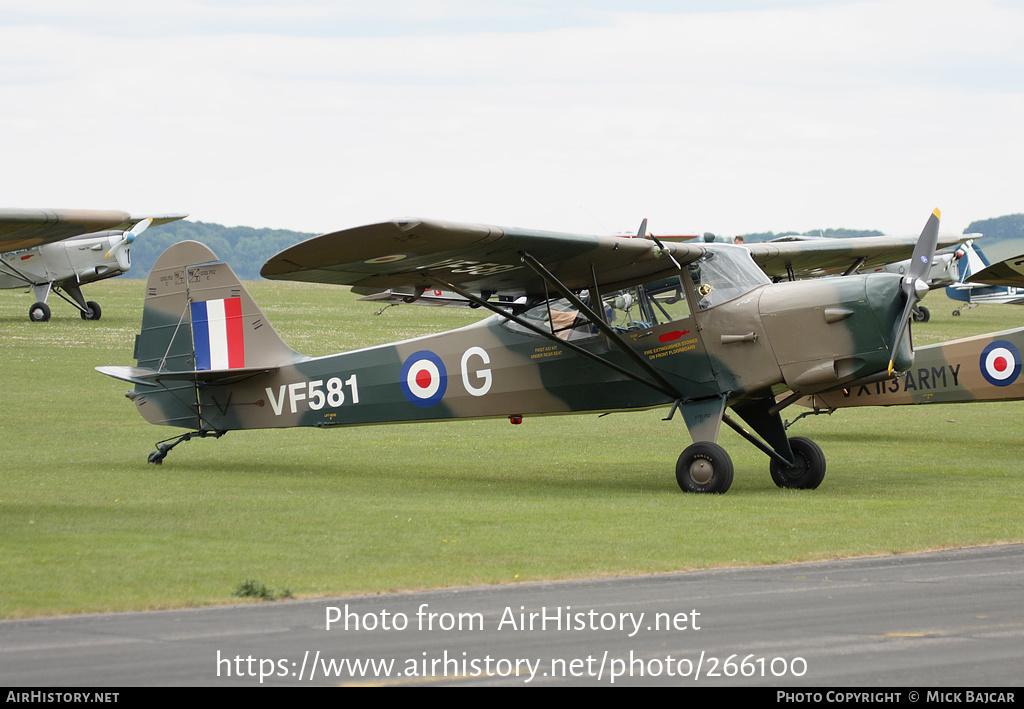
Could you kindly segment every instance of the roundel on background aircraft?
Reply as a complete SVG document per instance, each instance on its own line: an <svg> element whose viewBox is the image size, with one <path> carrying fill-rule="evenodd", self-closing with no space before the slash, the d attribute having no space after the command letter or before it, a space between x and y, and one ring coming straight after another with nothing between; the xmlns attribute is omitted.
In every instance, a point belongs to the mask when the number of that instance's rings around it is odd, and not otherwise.
<svg viewBox="0 0 1024 709"><path fill-rule="evenodd" d="M1013 383L1019 376L1022 364L1019 350L1010 342L1003 340L998 340L989 344L983 351L980 358L980 369L985 379L994 386L1007 386Z"/></svg>
<svg viewBox="0 0 1024 709"><path fill-rule="evenodd" d="M421 407L430 407L438 403L443 397L446 390L447 380L447 374L445 366L439 356L432 352L424 350L415 353L408 357L402 367L400 381L403 393L409 402Z"/></svg>

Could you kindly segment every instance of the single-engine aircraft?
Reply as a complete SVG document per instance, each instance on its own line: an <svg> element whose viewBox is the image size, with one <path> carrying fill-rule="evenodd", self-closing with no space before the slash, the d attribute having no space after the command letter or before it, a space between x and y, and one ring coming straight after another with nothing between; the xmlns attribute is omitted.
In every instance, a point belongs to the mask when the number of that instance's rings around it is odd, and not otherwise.
<svg viewBox="0 0 1024 709"><path fill-rule="evenodd" d="M33 287L37 301L29 308L29 319L34 322L48 321L52 315L46 300L52 291L78 309L85 320L99 320L102 315L99 303L85 300L81 290L82 285L123 274L130 269L130 246L146 228L185 218L186 214L175 214L134 217L123 211L99 210L0 209L0 289Z"/></svg>
<svg viewBox="0 0 1024 709"><path fill-rule="evenodd" d="M863 385L843 386L809 396L798 403L813 410L800 415L831 413L838 409L851 407L1008 401L1024 399L1024 380L1021 376L1024 347L1024 328L1016 328L924 346L916 350L914 365L894 379ZM1020 289L1024 294L1024 254L977 270L969 276L970 281L985 286Z"/></svg>
<svg viewBox="0 0 1024 709"><path fill-rule="evenodd" d="M414 299L432 288L452 292L496 315L455 331L318 358L297 354L282 341L229 267L202 244L181 241L164 252L150 273L134 367L98 367L99 372L134 384L127 394L147 422L190 429L188 433L160 442L148 461L159 464L173 447L195 437L218 437L230 430L303 426L328 427L502 416L517 424L526 416L670 407L666 421L680 414L693 441L678 458L675 478L684 492L725 493L734 476L732 459L717 441L723 421L769 457L771 477L781 487L815 489L823 480L826 460L819 446L804 437L788 438L779 412L804 396L836 387L879 381L912 367L914 356L909 327L912 309L929 288L920 278L927 273L937 244L952 245L959 237L938 237L939 212L935 209L918 240L897 257L912 249L914 266L908 275L870 274L772 284L748 247L725 244L663 242L659 239L588 236L404 218L315 237L280 252L261 268L265 278L350 285L361 294L410 288ZM762 258L784 260L777 245L759 250ZM854 262L863 257L842 243L843 258ZM753 430L753 434L726 412L729 408ZM787 389L794 393L780 402L775 395Z"/></svg>

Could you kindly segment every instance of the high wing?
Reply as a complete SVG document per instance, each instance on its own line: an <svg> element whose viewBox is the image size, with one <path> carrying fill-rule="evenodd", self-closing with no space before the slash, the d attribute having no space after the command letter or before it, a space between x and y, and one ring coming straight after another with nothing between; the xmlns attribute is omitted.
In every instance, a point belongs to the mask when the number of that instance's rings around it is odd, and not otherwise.
<svg viewBox="0 0 1024 709"><path fill-rule="evenodd" d="M1001 286L1024 287L1024 254L1022 254L991 265L970 275L966 280L970 282L985 284L995 286Z"/></svg>
<svg viewBox="0 0 1024 709"><path fill-rule="evenodd" d="M746 245L755 261L770 278L777 279L795 277L812 277L841 274L853 270L878 267L910 258L918 239L910 236L872 236L868 237L815 239L792 241L755 243ZM952 246L978 235L940 235L937 248Z"/></svg>
<svg viewBox="0 0 1024 709"><path fill-rule="evenodd" d="M355 286L356 292L365 294L408 287L418 291L437 288L439 283L452 284L476 293L512 297L539 295L545 292L545 280L523 260L534 258L568 289L576 290L597 286L604 289L615 289L679 271L679 267L702 256L706 249L698 244L660 244L651 239L583 235L415 219L399 219L388 222L353 228L313 238L282 251L265 263L260 273L264 278L316 282Z"/></svg>
<svg viewBox="0 0 1024 709"><path fill-rule="evenodd" d="M127 231L145 219L153 218L152 225L158 225L184 218L185 214L177 214L133 216L126 212L115 210L94 210L20 209L0 209L0 252L31 248L85 234L108 230Z"/></svg>

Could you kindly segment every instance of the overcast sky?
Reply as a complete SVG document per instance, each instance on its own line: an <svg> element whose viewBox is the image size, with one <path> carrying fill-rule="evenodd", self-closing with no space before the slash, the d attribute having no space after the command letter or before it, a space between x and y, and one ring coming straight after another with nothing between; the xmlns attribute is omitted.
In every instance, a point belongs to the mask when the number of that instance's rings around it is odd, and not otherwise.
<svg viewBox="0 0 1024 709"><path fill-rule="evenodd" d="M646 216L655 235L712 231L719 234L845 227L918 234L934 206L943 211L943 231L961 231L973 220L1024 212L1024 5L1000 0L801 1L793 0L644 1L462 0L162 0L159 4L125 0L0 0L0 206L113 208L142 213L187 212L198 221L325 232L406 215L597 234L634 231Z"/></svg>

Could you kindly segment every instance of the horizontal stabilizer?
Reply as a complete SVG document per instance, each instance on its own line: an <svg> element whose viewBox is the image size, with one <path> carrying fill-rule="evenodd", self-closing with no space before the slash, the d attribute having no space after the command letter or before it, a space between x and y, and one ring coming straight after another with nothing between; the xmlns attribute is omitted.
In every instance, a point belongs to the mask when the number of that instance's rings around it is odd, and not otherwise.
<svg viewBox="0 0 1024 709"><path fill-rule="evenodd" d="M209 370L159 371L142 367L114 366L95 367L97 371L108 376L142 386L156 386L162 382L181 381L189 381L204 384L227 384L237 382L252 376L277 371L279 367L256 367L219 370Z"/></svg>

